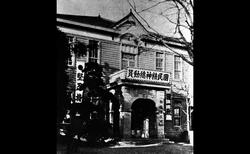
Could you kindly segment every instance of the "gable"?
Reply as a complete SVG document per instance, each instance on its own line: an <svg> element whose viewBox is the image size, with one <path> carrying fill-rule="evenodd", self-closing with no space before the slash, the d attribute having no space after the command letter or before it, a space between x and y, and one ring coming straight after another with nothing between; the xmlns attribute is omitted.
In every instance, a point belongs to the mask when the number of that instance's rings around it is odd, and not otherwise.
<svg viewBox="0 0 250 154"><path fill-rule="evenodd" d="M142 24L135 16L131 11L129 14L120 20L115 24L114 24L113 28L118 31L119 31L121 35L127 34L131 34L135 36L136 37L140 37L138 36L149 34L145 27Z"/></svg>

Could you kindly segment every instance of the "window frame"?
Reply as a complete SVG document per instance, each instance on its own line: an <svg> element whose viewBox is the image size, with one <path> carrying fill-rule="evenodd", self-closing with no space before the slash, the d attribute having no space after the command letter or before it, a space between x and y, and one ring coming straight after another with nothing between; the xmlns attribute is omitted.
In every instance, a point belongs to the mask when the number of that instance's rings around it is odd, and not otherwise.
<svg viewBox="0 0 250 154"><path fill-rule="evenodd" d="M177 81L181 81L183 79L183 75L182 72L183 74L182 65L183 62L182 59L179 55L174 55L173 58L173 79ZM176 57L179 57L180 60L179 61L180 67L179 65L180 70L176 70L175 67L176 69ZM176 72L179 72L179 78L176 78Z"/></svg>
<svg viewBox="0 0 250 154"><path fill-rule="evenodd" d="M173 123L174 127L180 127L181 125L181 118L179 117L174 117L173 119ZM179 125L176 124L176 120L179 120Z"/></svg>
<svg viewBox="0 0 250 154"><path fill-rule="evenodd" d="M174 117L180 117L180 107L174 107L174 113L173 111ZM178 116L175 111L178 110Z"/></svg>
<svg viewBox="0 0 250 154"><path fill-rule="evenodd" d="M155 57L155 70L160 71L164 71L164 53L157 51L156 50ZM163 66L159 67L157 65L158 63L157 60L161 60L161 65ZM163 56L158 57L160 56L157 56L157 54L161 54ZM157 69L160 68L162 69Z"/></svg>
<svg viewBox="0 0 250 154"><path fill-rule="evenodd" d="M136 55L131 53L122 52L121 55L121 69L125 69L129 67L130 68L135 68L136 66ZM135 57L133 59L129 59L128 57L128 59L124 58L123 57L124 53L125 54ZM123 67L123 61L127 61L127 65L126 68ZM134 67L131 67L130 62L134 62Z"/></svg>
<svg viewBox="0 0 250 154"><path fill-rule="evenodd" d="M94 61L95 59L97 63L100 64L100 41L94 40L89 40L89 46L91 43L90 42L92 41L97 43L96 49L95 50L91 50L88 48L87 56L88 62L91 62L93 58ZM91 57L91 55L94 55L97 54L97 57ZM96 53L91 54L91 52L95 52L96 50Z"/></svg>
<svg viewBox="0 0 250 154"><path fill-rule="evenodd" d="M173 121L173 125L176 127L180 127L181 125L181 108L179 107L174 107L173 110L173 118L174 116ZM179 121L179 125L176 124L176 119L180 120ZM178 114L177 116L175 110L178 109Z"/></svg>
<svg viewBox="0 0 250 154"><path fill-rule="evenodd" d="M120 70L125 69L129 67L133 68L137 68L138 62L138 47L134 45L130 44L122 43L120 45ZM125 59L123 58L123 54L129 54L134 56L134 60ZM123 67L123 60L127 60L127 64L126 68ZM129 63L131 62L134 62L134 67L131 67Z"/></svg>

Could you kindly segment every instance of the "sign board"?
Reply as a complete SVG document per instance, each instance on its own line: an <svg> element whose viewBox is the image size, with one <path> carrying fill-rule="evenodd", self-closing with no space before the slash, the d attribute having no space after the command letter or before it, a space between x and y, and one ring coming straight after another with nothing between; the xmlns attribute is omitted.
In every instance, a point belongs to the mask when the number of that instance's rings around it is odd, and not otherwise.
<svg viewBox="0 0 250 154"><path fill-rule="evenodd" d="M162 83L169 83L170 74L169 73L156 71L147 70L132 68L128 68L126 74L126 78L129 79L145 81L152 81Z"/></svg>
<svg viewBox="0 0 250 154"><path fill-rule="evenodd" d="M76 83L75 81L76 85L75 98L75 103L81 103L82 101L83 90L80 90L80 88L83 83L84 78L84 74L82 70L85 68L85 61L83 61L77 60L76 63Z"/></svg>

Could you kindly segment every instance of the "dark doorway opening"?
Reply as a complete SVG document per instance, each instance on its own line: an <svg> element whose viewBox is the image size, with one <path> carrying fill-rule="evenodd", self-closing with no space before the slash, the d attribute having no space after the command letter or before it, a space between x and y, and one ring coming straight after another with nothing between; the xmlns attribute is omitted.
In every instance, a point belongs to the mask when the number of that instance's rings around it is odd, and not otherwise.
<svg viewBox="0 0 250 154"><path fill-rule="evenodd" d="M156 125L156 111L155 102L149 99L137 99L137 100L133 102L131 109L132 109L131 122L131 133L132 137L137 138L154 138L157 136Z"/></svg>

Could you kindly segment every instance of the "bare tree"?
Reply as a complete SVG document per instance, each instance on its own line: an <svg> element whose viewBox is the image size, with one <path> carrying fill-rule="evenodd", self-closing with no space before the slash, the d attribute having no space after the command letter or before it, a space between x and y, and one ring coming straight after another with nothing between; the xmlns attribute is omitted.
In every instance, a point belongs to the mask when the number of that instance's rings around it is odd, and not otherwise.
<svg viewBox="0 0 250 154"><path fill-rule="evenodd" d="M150 2L150 6L147 6L144 8L139 9L138 7L142 7L135 3L140 0L127 0L127 1L134 12L146 23L147 27L153 31L149 36L173 52L178 55L185 61L189 64L193 66L193 41L194 37L193 20L193 9L194 7L193 0L149 0L145 3ZM156 30L152 27L146 19L142 17L145 12L149 13L147 12L153 13L164 19L174 26L174 32L173 30L174 37L169 37L162 35ZM180 45L188 53L188 57L183 54L179 52L168 43L170 42L174 42ZM144 38L146 36L145 35L140 37L140 39ZM157 9L160 8L162 9Z"/></svg>
<svg viewBox="0 0 250 154"><path fill-rule="evenodd" d="M190 138L193 136L190 136L190 129L191 131L190 126L191 122L190 115L191 111L190 113L190 101L188 97L190 96L190 89L188 84L181 85L177 86L176 84L172 84L172 89L171 87L172 92L177 94L180 95L185 98L185 102L184 100L185 106L182 107L181 110L186 116L186 124L187 128L188 136L189 141L191 142L192 139Z"/></svg>

